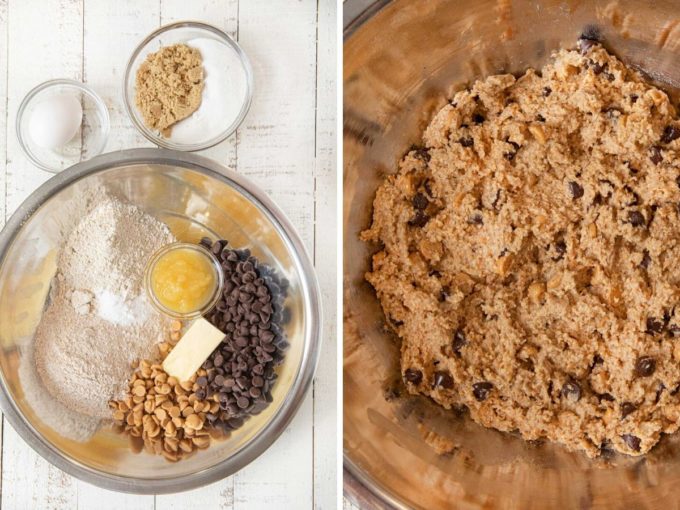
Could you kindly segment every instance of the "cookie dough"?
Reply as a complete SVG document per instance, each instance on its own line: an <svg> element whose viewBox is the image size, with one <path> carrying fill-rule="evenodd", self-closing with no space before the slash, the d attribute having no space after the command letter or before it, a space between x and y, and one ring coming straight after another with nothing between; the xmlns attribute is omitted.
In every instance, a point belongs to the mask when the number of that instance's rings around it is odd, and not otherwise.
<svg viewBox="0 0 680 510"><path fill-rule="evenodd" d="M361 238L381 244L367 279L374 286L389 323L402 340L401 372L409 392L428 396L446 408L465 406L477 423L503 431L518 431L527 440L546 438L593 457L608 449L636 456L648 452L664 434L678 431L680 420L680 122L666 93L652 86L593 41L581 40L577 50L558 52L541 71L529 70L518 79L511 75L492 76L459 93L437 113L423 134L424 147L408 151L395 175L389 176L376 192L372 225Z"/></svg>

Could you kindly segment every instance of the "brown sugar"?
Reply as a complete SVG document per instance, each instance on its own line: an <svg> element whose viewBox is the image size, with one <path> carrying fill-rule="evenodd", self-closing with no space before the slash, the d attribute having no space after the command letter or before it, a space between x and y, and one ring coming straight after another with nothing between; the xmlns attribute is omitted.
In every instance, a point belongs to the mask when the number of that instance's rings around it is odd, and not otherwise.
<svg viewBox="0 0 680 510"><path fill-rule="evenodd" d="M161 48L158 52L149 54L140 66L136 76L136 105L140 112L147 127L158 130L165 136L169 136L173 124L191 115L200 106L204 81L201 55L199 51L184 44L177 44Z"/></svg>

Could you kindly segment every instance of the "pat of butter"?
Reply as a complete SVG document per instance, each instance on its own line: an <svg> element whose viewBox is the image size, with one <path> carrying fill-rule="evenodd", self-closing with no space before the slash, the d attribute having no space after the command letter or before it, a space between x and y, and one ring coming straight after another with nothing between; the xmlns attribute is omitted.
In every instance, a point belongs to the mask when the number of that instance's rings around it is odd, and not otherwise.
<svg viewBox="0 0 680 510"><path fill-rule="evenodd" d="M162 367L168 374L175 377L180 381L188 381L224 338L225 334L200 316L189 328L163 362Z"/></svg>

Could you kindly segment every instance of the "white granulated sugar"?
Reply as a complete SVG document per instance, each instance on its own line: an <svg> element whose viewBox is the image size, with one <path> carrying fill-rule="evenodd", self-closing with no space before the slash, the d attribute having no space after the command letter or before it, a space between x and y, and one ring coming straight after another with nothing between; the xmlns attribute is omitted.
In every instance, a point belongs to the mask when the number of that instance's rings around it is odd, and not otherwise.
<svg viewBox="0 0 680 510"><path fill-rule="evenodd" d="M133 299L126 299L122 296L114 293L107 289L99 289L96 295L96 312L99 317L112 323L124 326L129 326L135 324L140 324L148 320L151 311L146 296L142 294Z"/></svg>
<svg viewBox="0 0 680 510"><path fill-rule="evenodd" d="M73 411L97 418L110 418L109 400L122 396L132 370L130 365L135 359L154 358L154 345L163 339L169 322L154 310L146 298L143 283L144 270L151 255L162 246L175 240L166 225L134 206L107 196L87 213L68 236L58 262L57 276L54 280L50 303L44 313L35 335L35 358L37 370L44 385L54 398Z"/></svg>

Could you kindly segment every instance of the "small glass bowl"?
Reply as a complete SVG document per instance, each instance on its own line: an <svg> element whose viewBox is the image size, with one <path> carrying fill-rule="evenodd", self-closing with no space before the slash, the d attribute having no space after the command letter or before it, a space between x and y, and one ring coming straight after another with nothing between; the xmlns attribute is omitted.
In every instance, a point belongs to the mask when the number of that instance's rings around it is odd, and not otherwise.
<svg viewBox="0 0 680 510"><path fill-rule="evenodd" d="M199 151L213 146L223 141L237 129L244 119L251 105L253 90L253 72L249 59L238 44L225 33L216 27L204 23L191 21L181 21L161 27L145 38L133 52L128 62L124 76L123 93L123 98L126 110L131 120L138 130L150 141L162 147L182 151ZM219 41L225 45L225 51L235 51L240 61L244 75L246 88L241 108L237 116L229 125L225 125L223 131L214 137L194 143L180 143L164 137L156 130L149 129L144 123L143 118L135 105L136 85L135 87L136 75L139 67L150 53L158 51L161 47L180 43L184 43L197 38L207 38Z"/></svg>
<svg viewBox="0 0 680 510"><path fill-rule="evenodd" d="M103 152L107 142L110 128L110 122L108 110L102 99L89 87L77 81L65 79L58 79L45 82L32 89L25 97L19 107L16 120L16 130L19 144L26 156L38 167L49 172L57 173L79 162L90 159ZM35 106L51 97L71 94L82 104L83 116L79 130L65 146L54 149L44 148L37 145L30 135L30 122Z"/></svg>
<svg viewBox="0 0 680 510"><path fill-rule="evenodd" d="M200 245L191 243L176 242L167 245L158 250L151 258L146 266L144 279L146 292L152 304L157 310L166 315L178 319L192 319L206 314L215 306L222 292L224 285L224 276L219 262L215 255L204 247ZM202 308L186 313L182 313L168 308L162 304L153 291L152 281L152 274L155 267L158 262L163 256L172 251L181 249L187 249L195 251L205 256L209 259L214 270L217 284L211 297Z"/></svg>

